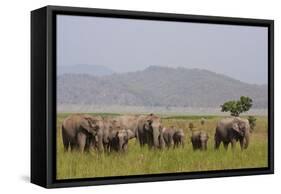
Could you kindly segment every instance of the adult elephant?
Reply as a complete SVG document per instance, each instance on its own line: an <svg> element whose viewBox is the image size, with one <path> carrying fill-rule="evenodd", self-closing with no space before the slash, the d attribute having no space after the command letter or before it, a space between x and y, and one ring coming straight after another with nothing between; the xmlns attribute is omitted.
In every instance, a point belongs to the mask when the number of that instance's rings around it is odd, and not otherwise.
<svg viewBox="0 0 281 194"><path fill-rule="evenodd" d="M129 130L133 133L133 137L136 137L137 135L138 120L140 116L136 115L121 115L123 116L118 116L114 118L115 122L120 126L120 128L124 129Z"/></svg>
<svg viewBox="0 0 281 194"><path fill-rule="evenodd" d="M146 144L147 144L149 148L163 148L165 144L163 138L162 128L161 124L161 120L159 116L152 114L148 114L150 115L145 115L139 116L137 124L137 138L139 142L141 147L142 147Z"/></svg>
<svg viewBox="0 0 281 194"><path fill-rule="evenodd" d="M235 149L236 142L239 141L241 149L247 149L248 146L250 141L250 125L248 120L238 117L228 117L230 118L225 118L219 121L216 128L215 137L215 149L218 149L222 141L226 150L227 149L230 142L233 149L234 147Z"/></svg>
<svg viewBox="0 0 281 194"><path fill-rule="evenodd" d="M101 138L102 139L103 132L102 130L104 126L103 119L102 117L98 116L93 116L85 114L75 114L69 116L63 121L62 126L62 138L65 152L66 151L68 151L70 146L71 151L75 149L76 149L82 152L90 150L89 149L92 141L95 139L97 140L97 145L99 150L103 149Z"/></svg>

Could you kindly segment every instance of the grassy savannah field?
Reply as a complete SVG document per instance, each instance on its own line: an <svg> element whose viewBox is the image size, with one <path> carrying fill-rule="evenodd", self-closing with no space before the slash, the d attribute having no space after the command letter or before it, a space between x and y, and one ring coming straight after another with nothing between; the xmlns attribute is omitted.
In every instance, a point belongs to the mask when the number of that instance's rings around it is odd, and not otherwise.
<svg viewBox="0 0 281 194"><path fill-rule="evenodd" d="M239 143L237 145L237 149L225 151L222 145L218 151L214 151L214 135L216 123L222 117L218 116L203 116L207 119L203 127L200 123L202 116L169 116L161 115L163 126L167 127L172 126L183 129L185 133L185 148L157 150L150 150L146 147L141 149L139 145L134 139L129 141L128 151L125 153L96 153L94 150L87 154L64 152L61 134L61 127L62 121L70 114L64 113L59 113L57 120L57 179L89 178L92 177L118 176L129 175L154 174L180 172L205 171L212 170L235 169L246 168L267 167L268 150L267 135L267 116L257 116L257 124L254 131L251 135L250 144L247 150L241 151ZM190 140L191 133L188 127L191 121L195 126L195 130L201 129L206 131L209 135L208 150L204 152L199 151L193 152ZM107 116L115 116L116 114L103 113L98 115Z"/></svg>

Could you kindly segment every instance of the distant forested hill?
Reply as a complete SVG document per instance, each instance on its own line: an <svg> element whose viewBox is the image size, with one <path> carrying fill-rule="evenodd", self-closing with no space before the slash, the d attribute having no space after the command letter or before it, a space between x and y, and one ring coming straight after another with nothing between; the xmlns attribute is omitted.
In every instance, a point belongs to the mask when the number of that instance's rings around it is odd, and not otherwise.
<svg viewBox="0 0 281 194"><path fill-rule="evenodd" d="M242 95L248 96L252 98L254 102L254 108L267 108L267 85L261 85L247 84L229 77L206 70L179 68L172 68L155 66L151 66L144 70L135 72L119 74L110 74L103 76L97 76L82 74L67 74L59 75L57 84L58 98L58 104L89 105L124 105L135 106L186 107L217 107L227 100L237 99Z"/></svg>

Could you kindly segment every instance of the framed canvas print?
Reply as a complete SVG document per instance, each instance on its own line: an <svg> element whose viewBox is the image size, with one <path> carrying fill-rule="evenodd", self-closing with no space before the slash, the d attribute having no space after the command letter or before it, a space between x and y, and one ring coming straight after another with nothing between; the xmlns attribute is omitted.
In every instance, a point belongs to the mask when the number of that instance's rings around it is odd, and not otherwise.
<svg viewBox="0 0 281 194"><path fill-rule="evenodd" d="M48 188L155 181L265 174L273 174L273 168L273 53L273 20L267 20L143 12L50 6L31 11L31 182Z"/></svg>

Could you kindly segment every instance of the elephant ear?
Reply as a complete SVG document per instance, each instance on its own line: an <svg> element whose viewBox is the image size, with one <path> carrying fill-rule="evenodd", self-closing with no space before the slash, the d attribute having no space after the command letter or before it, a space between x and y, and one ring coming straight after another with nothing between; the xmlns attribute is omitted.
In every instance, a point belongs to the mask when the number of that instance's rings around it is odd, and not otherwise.
<svg viewBox="0 0 281 194"><path fill-rule="evenodd" d="M232 129L238 133L241 133L239 126L237 122L234 122L232 125Z"/></svg>
<svg viewBox="0 0 281 194"><path fill-rule="evenodd" d="M243 122L234 122L232 126L233 129L241 135L243 136L245 132L245 130L246 124Z"/></svg>
<svg viewBox="0 0 281 194"><path fill-rule="evenodd" d="M135 135L131 130L127 129L126 132L127 130L128 139L131 139L135 137Z"/></svg>
<svg viewBox="0 0 281 194"><path fill-rule="evenodd" d="M86 132L91 133L93 126L92 122L88 119L86 118L81 121L80 126L81 126L83 130L88 131Z"/></svg>

